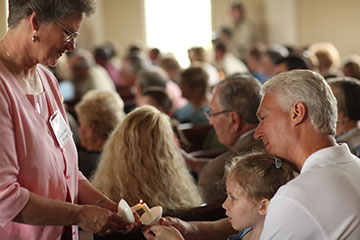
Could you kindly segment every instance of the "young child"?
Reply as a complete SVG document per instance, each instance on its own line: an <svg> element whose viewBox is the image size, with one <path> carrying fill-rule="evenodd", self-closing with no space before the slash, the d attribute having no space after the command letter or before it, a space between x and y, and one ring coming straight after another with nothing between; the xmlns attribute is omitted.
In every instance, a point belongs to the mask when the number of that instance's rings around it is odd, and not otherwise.
<svg viewBox="0 0 360 240"><path fill-rule="evenodd" d="M239 234L228 237L229 240L240 240L259 239L263 226L269 202L279 188L294 177L293 172L289 165L281 161L266 153L259 152L241 156L235 157L232 164L227 168L228 175L226 180L227 198L222 205L226 212L229 221L234 229L239 230ZM152 232L157 240L179 240L184 239L180 232L175 228L171 226L155 225L148 228Z"/></svg>

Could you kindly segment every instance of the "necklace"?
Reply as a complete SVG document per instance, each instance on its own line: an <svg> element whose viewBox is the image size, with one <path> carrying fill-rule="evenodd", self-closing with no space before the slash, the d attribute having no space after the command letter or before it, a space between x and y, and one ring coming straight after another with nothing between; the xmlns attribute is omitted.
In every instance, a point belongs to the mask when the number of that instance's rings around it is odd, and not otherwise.
<svg viewBox="0 0 360 240"><path fill-rule="evenodd" d="M12 74L13 74L15 78L19 78L23 81L26 82L26 79L24 74L23 73L21 74L17 74L12 71L9 69ZM5 46L4 42L1 43L1 44L4 51L8 58L12 57L11 56L11 55ZM7 61L10 59L6 59Z"/></svg>
<svg viewBox="0 0 360 240"><path fill-rule="evenodd" d="M4 44L5 43L1 42L2 47L4 51L8 58L9 57L11 56Z"/></svg>
<svg viewBox="0 0 360 240"><path fill-rule="evenodd" d="M12 74L18 81L21 87L24 91L27 94L31 94L36 95L40 94L43 90L43 89L40 78L38 75L37 71L34 69L33 75L30 71L27 77L23 72L19 73L15 73L15 72L11 70L11 66L13 66L13 65L10 60L11 55L5 46L4 42L1 42L2 47L8 59L4 59L8 62L8 69Z"/></svg>
<svg viewBox="0 0 360 240"><path fill-rule="evenodd" d="M7 50L3 44L3 47L7 56L10 57L10 54Z"/></svg>
<svg viewBox="0 0 360 240"><path fill-rule="evenodd" d="M8 69L17 80L23 90L25 94L29 94L34 95L35 103L34 101L36 111L37 111L40 115L41 111L39 100L39 94L44 91L43 90L42 84L40 78L37 71L35 70L34 74L34 78L30 78L26 79L24 73L18 74L13 73L7 66ZM3 42L1 42L2 47L8 59L3 59L7 61L10 66L12 65L10 60L9 62L10 57L11 59L11 55L8 51Z"/></svg>

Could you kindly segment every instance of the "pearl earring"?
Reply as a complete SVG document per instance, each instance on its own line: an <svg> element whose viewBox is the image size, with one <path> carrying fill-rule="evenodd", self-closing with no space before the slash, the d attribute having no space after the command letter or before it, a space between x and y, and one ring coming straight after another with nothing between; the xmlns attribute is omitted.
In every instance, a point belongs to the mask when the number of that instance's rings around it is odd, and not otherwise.
<svg viewBox="0 0 360 240"><path fill-rule="evenodd" d="M32 40L34 42L36 42L37 38L36 34L36 30L33 31Z"/></svg>

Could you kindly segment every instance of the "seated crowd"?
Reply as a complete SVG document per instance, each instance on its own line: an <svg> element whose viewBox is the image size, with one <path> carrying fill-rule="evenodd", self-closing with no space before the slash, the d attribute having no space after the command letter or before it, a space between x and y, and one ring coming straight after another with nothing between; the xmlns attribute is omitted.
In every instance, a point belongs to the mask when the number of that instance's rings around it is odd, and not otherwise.
<svg viewBox="0 0 360 240"><path fill-rule="evenodd" d="M147 239L209 239L216 235L216 239L240 239L246 235L252 239L282 238L302 229L310 235L295 236L290 239L319 238L337 238L340 231L343 235L351 230L338 229L322 220L326 216L307 205L311 199L300 199L297 192L275 194L280 186L292 178L288 178L280 184L273 180L266 185L273 191L266 197L251 192L258 190L248 186L260 180L245 179L239 174L230 173L231 185L225 185L226 167L234 160L254 162L257 155L246 155L252 152L265 150L278 158L272 160L274 168L276 160L288 161L296 175L301 174L285 186L290 189L301 184L302 191L316 191L305 188L308 181L323 177L321 170L317 171L308 166L318 152L329 148L328 153L320 158L333 158L332 154L343 154L345 163L354 168L359 160L335 145L345 143L353 154L360 156L360 112L357 104L360 99L360 81L357 77L354 56L340 66L339 55L333 45L328 43L317 43L302 51L278 45L265 48L259 45L249 50L243 64L226 67L207 60L205 48L192 47L188 52L191 65L183 71L174 56L162 54L159 49L149 51L149 57L139 47L131 47L122 61L117 60L110 42L95 49L94 54L96 61L89 58L91 54L83 50L71 54L63 64L68 66L74 87L74 98L65 102L79 124L79 167L97 189L116 202L126 199L131 206L141 199L153 206L162 205L166 218L153 226L142 229ZM202 206L215 204L220 208L223 201L223 206L232 220L221 218L215 221L184 222L176 217ZM87 70L88 78L79 78L82 66L91 69L98 63L109 73L107 80L103 79ZM262 203L252 215L247 215L231 203L241 198L248 201L247 209L253 209L256 203ZM316 89L307 93L295 91L293 81L302 82L301 89L307 84L316 85L327 90L326 95ZM93 84L90 91L85 89L89 78L107 82L111 78L115 87L104 89ZM346 177L334 165L335 161L327 166L335 179L344 182ZM314 189L329 189L329 196L341 190L337 187L329 188L326 183L319 183ZM242 166L244 173L259 174L257 165ZM281 198L282 194L303 206L307 213ZM353 199L359 191L355 186L347 191L349 199ZM216 42L214 48L215 53L220 50L226 51L226 45ZM292 120L275 123L288 113L293 116ZM328 117L321 120L314 116L314 110ZM312 102L305 102L305 93L309 98L320 96ZM270 162L271 156L260 155L262 161ZM112 238L127 239L125 235L111 234ZM199 221L213 219L209 210L208 217L199 217ZM306 221L307 230L297 226ZM308 213L317 217L311 223ZM307 168L310 176L301 177ZM231 237L235 230L241 230L238 235ZM319 233L321 227L327 229L325 233ZM292 99L292 105L286 102L286 98ZM291 218L292 214L297 215L298 221ZM61 78L60 86L68 80ZM198 135L200 131L205 131L200 139ZM287 231L281 231L281 226L286 226ZM325 80L316 72L324 74ZM333 203L327 203L330 210ZM287 209L280 209L282 203ZM322 108L332 108L326 112ZM331 106L325 107L328 100ZM323 197L317 196L321 203ZM262 222L253 222L252 218ZM359 214L353 217L358 220ZM353 228L354 234L359 231ZM279 105L280 109L273 109Z"/></svg>
<svg viewBox="0 0 360 240"><path fill-rule="evenodd" d="M25 1L9 0L9 30L0 44L1 137L0 186L0 239L78 239L78 228L97 240L118 239L178 240L183 239L360 239L360 107L360 63L356 55L341 60L339 52L333 44L326 42L317 42L305 47L255 44L255 39L249 31L247 41L238 30L250 28L250 24L244 22L241 4L233 5L232 14L237 19L233 31L223 29L213 41L212 58L207 50L196 45L187 51L190 64L183 69L171 53L163 53L160 48L145 49L136 45L130 46L121 59L117 56L115 47L109 42L96 47L92 53L84 49L75 49L75 42L84 14L89 15L94 11L93 0L49 1L31 0Z"/></svg>

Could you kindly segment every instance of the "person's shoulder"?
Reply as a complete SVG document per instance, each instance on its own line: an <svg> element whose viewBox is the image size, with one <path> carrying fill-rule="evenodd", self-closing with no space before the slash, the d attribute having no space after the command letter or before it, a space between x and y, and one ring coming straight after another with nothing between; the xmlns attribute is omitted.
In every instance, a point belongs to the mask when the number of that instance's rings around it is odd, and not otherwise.
<svg viewBox="0 0 360 240"><path fill-rule="evenodd" d="M0 81L2 82L5 77L4 78L5 73L9 72L8 71L5 66L0 59Z"/></svg>
<svg viewBox="0 0 360 240"><path fill-rule="evenodd" d="M173 117L182 123L186 123L190 121L191 115L193 114L194 110L193 105L189 103L183 107L178 109L173 112Z"/></svg>
<svg viewBox="0 0 360 240"><path fill-rule="evenodd" d="M219 165L223 165L227 162L231 160L233 157L237 155L237 153L235 151L231 150L229 150L214 158L215 159L210 160L208 164L210 165L214 165L218 166Z"/></svg>
<svg viewBox="0 0 360 240"><path fill-rule="evenodd" d="M347 185L354 191L358 191L359 187L352 186L354 181L348 178L347 175L352 170L347 167L339 167L339 165L334 163L335 164L320 164L311 168L304 172L303 172L286 184L279 189L274 197L281 198L295 199L300 202L307 202L309 196L315 197L321 197L320 195L330 192L334 193L334 194L342 192L342 188Z"/></svg>
<svg viewBox="0 0 360 240"><path fill-rule="evenodd" d="M263 150L263 144L261 140L257 140L253 138L253 132L256 130L254 129L247 133L244 133L247 135L242 135L242 136L238 138L234 145L233 149L237 152L239 153L250 152L256 150Z"/></svg>
<svg viewBox="0 0 360 240"><path fill-rule="evenodd" d="M47 81L52 88L55 86L57 86L54 88L58 88L58 82L56 78L52 72L49 68L43 65L39 64L36 67L36 69L38 72L41 78L45 77Z"/></svg>
<svg viewBox="0 0 360 240"><path fill-rule="evenodd" d="M97 64L93 65L95 66L90 67L89 72L90 77L104 79L110 79L112 81L110 76L106 70L101 66Z"/></svg>
<svg viewBox="0 0 360 240"><path fill-rule="evenodd" d="M246 234L252 230L252 228L245 228L247 229L240 230L238 234L233 235L229 236L227 240L242 240Z"/></svg>
<svg viewBox="0 0 360 240"><path fill-rule="evenodd" d="M210 160L209 161L203 168L200 172L199 175L199 183L206 182L204 183L209 184L209 180L212 179L220 179L224 174L224 168L227 162L230 162L233 157L237 155L236 154L235 152L231 150L228 151Z"/></svg>
<svg viewBox="0 0 360 240"><path fill-rule="evenodd" d="M54 88L58 89L58 82L56 78L49 68L43 65L39 64L36 67L36 69L39 74L41 79L44 80L43 78L45 77L47 81L46 82L52 87L50 88ZM44 85L44 82L43 83Z"/></svg>
<svg viewBox="0 0 360 240"><path fill-rule="evenodd" d="M36 67L37 71L41 72L41 73L45 74L45 75L55 79L55 76L54 75L49 68L41 64L38 64Z"/></svg>
<svg viewBox="0 0 360 240"><path fill-rule="evenodd" d="M9 73L9 72L6 68L2 63L0 59L0 86L6 85L7 83L7 73Z"/></svg>

